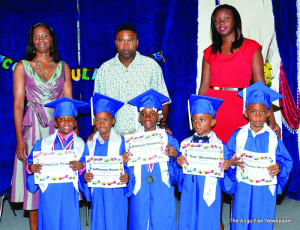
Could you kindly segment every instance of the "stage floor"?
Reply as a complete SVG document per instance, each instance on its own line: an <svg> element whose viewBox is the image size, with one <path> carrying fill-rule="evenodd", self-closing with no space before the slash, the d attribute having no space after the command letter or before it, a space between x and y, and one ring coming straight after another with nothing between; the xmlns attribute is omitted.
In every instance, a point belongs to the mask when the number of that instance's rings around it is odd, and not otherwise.
<svg viewBox="0 0 300 230"><path fill-rule="evenodd" d="M298 230L300 225L300 201L293 200L285 197L280 205L277 205L276 214L276 220L290 220L293 222L284 224L284 223L274 225L274 230ZM29 219L24 211L20 209L16 210L16 218L13 214L7 201L5 201L4 206L2 218L0 225L0 230L30 230L29 225ZM223 212L223 220L226 230L230 230L230 206L228 203L224 203ZM90 214L88 220L89 226L86 226L86 207L83 205L81 205L80 211L82 230L90 230ZM177 199L177 208L179 208L180 203ZM17 208L21 205L13 205Z"/></svg>

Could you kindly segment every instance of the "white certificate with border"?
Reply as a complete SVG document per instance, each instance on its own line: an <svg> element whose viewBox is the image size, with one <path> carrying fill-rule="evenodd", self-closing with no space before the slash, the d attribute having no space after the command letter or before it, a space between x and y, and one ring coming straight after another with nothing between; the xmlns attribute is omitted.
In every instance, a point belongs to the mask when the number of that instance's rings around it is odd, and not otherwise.
<svg viewBox="0 0 300 230"><path fill-rule="evenodd" d="M146 164L160 162L169 161L169 157L165 153L165 149L168 141L167 136L165 130L156 130L152 131L134 134L125 135L126 150L129 154L129 160L127 164L129 166L141 165Z"/></svg>
<svg viewBox="0 0 300 230"><path fill-rule="evenodd" d="M121 157L115 158L110 157L92 156L86 156L86 171L89 173L93 173L93 178L91 182L88 182L88 187L94 187L113 188L126 187L125 183L120 182L120 176L124 174L124 169L123 162Z"/></svg>
<svg viewBox="0 0 300 230"><path fill-rule="evenodd" d="M259 186L269 185L273 184L277 184L277 176L270 176L268 171L267 168L272 165L276 164L276 157L274 152L274 154L268 153L260 153L243 150L243 152L242 153L238 152L236 157L241 157L240 161L244 161L244 170L237 166L237 169L236 176L238 180L248 184Z"/></svg>
<svg viewBox="0 0 300 230"><path fill-rule="evenodd" d="M46 152L38 151L33 151L33 164L41 164L42 168L39 173L34 173L35 183L36 184L61 183L74 182L78 181L78 171L74 171L69 167L69 162L76 160L76 152L73 150L57 150L53 151Z"/></svg>
<svg viewBox="0 0 300 230"><path fill-rule="evenodd" d="M197 143L187 143L181 147L183 155L187 157L187 162L183 166L183 173L188 174L208 176L215 177L224 177L224 171L222 167L223 157L223 145L217 145Z"/></svg>

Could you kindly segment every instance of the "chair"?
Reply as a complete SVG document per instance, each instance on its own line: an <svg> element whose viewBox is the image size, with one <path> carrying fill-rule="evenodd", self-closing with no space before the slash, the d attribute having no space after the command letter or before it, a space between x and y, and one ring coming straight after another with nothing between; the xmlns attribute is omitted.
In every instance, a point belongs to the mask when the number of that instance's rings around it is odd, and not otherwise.
<svg viewBox="0 0 300 230"><path fill-rule="evenodd" d="M11 188L5 190L1 192L0 193L0 223L1 221L3 210L4 203L5 199L7 199L11 209L13 212L15 217L16 216L17 216L10 200L11 194Z"/></svg>

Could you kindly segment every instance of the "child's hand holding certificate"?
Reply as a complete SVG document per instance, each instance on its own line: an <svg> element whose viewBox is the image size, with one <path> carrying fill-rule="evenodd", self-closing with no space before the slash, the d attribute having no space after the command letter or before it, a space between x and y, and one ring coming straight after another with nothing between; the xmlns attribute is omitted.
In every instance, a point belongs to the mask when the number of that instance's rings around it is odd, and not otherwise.
<svg viewBox="0 0 300 230"><path fill-rule="evenodd" d="M76 155L75 151L71 150L58 150L54 151L47 152L37 151L33 151L33 164L39 164L43 167L39 172L34 174L35 176L35 184L60 183L64 183L78 181L78 171L73 171L69 165L70 161L76 160Z"/></svg>
<svg viewBox="0 0 300 230"><path fill-rule="evenodd" d="M277 176L274 176L270 175L270 173L268 169L269 166L276 164L275 154L265 153L260 153L252 152L244 150L242 153L237 153L237 156L242 158L240 159L244 162L244 166L242 170L239 166L237 169L236 178L237 176L238 181L242 181L245 183L253 185L259 185L257 186L264 185L277 184Z"/></svg>

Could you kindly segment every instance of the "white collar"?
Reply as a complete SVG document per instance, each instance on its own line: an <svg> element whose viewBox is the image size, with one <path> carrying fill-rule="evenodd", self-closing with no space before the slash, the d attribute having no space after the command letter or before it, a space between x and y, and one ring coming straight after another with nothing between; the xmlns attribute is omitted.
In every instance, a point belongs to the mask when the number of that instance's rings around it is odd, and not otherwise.
<svg viewBox="0 0 300 230"><path fill-rule="evenodd" d="M250 122L248 123L249 125L249 129L251 130L252 134L253 137L257 137L255 136L263 133L267 131L266 128L267 124L265 123L264 122L263 127L260 131L259 130L256 134L251 128Z"/></svg>
<svg viewBox="0 0 300 230"><path fill-rule="evenodd" d="M105 142L102 138L100 134L100 132L97 138L99 142L101 145L105 143ZM98 132L98 131L97 130L97 132Z"/></svg>

